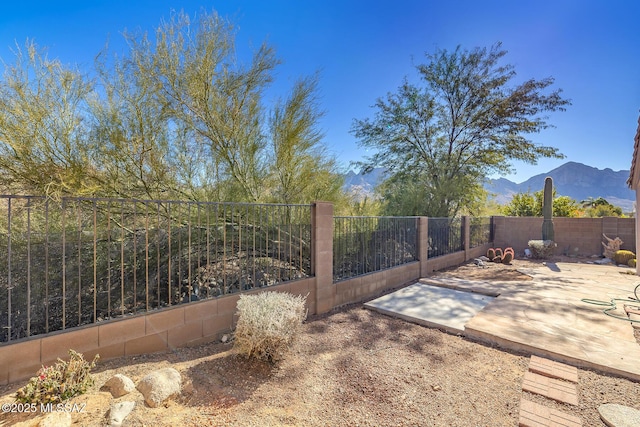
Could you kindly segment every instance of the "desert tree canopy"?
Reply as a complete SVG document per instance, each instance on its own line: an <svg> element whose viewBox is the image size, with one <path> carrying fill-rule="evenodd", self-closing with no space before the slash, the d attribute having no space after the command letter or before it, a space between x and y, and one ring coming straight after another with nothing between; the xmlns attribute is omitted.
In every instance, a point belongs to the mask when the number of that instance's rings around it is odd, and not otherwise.
<svg viewBox="0 0 640 427"><path fill-rule="evenodd" d="M487 175L498 172L509 172L513 160L535 163L539 157L563 157L556 148L535 143L529 136L551 126L547 113L565 109L570 102L561 96L561 89L551 89L554 78L530 79L516 84L516 72L514 66L502 63L507 53L498 42L491 47L468 50L459 47L452 51L441 49L425 54L426 62L415 66L420 78L419 83L411 83L406 77L397 91L375 101L373 118L355 119L351 130L361 145L376 152L360 164L365 171L381 165L389 172L389 179L380 187L388 214L423 215L438 217L454 216L464 210L472 211L480 205L484 196L482 185Z"/></svg>

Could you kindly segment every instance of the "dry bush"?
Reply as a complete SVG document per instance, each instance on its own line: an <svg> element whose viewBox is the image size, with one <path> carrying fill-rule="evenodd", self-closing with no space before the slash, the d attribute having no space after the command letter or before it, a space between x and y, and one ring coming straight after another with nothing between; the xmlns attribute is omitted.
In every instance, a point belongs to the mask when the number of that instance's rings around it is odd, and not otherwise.
<svg viewBox="0 0 640 427"><path fill-rule="evenodd" d="M553 254L555 248L557 244L550 240L530 240L528 243L529 248L531 251L534 259L549 259Z"/></svg>
<svg viewBox="0 0 640 427"><path fill-rule="evenodd" d="M307 314L305 306L306 296L295 296L289 293L271 292L266 292L254 295L241 295L237 305L239 317L235 333L234 347L239 354L272 362L281 358L296 336Z"/></svg>

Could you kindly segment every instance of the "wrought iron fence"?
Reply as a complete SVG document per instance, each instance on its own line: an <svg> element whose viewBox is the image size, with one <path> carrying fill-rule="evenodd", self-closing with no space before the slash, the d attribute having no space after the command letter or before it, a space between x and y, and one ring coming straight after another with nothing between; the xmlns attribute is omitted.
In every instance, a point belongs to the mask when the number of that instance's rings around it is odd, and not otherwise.
<svg viewBox="0 0 640 427"><path fill-rule="evenodd" d="M436 257L449 254L463 250L464 246L464 233L463 224L461 218L430 218L428 220L428 258Z"/></svg>
<svg viewBox="0 0 640 427"><path fill-rule="evenodd" d="M333 258L333 268L334 282L400 265L418 260L418 217L334 217Z"/></svg>
<svg viewBox="0 0 640 427"><path fill-rule="evenodd" d="M0 342L13 340L125 315L275 284L311 275L311 209L309 205L273 205L124 200L89 198L67 198L57 201L35 196L0 196Z"/></svg>
<svg viewBox="0 0 640 427"><path fill-rule="evenodd" d="M492 217L471 217L470 220L470 248L473 248L487 244L493 241L492 232Z"/></svg>

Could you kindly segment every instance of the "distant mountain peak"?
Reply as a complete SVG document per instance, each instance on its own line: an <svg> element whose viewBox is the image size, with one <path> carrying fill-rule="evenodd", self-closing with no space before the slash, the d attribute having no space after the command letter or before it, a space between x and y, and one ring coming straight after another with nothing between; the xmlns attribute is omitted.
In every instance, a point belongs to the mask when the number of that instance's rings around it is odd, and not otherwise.
<svg viewBox="0 0 640 427"><path fill-rule="evenodd" d="M533 192L544 189L544 181L547 176L552 177L558 195L568 196L578 201L585 200L591 197L595 198L602 197L623 208L624 212L632 212L635 199L635 194L626 184L629 174L629 170L614 171L610 168L600 169L573 161L569 161L545 173L536 175L519 184L502 177L486 181L485 188L494 198L500 204L508 203L515 193ZM375 187L383 181L385 172L384 168L376 168L367 174L357 173L351 170L345 175L345 190L364 196L373 194Z"/></svg>
<svg viewBox="0 0 640 427"><path fill-rule="evenodd" d="M498 203L507 203L514 194L529 191L534 192L544 188L544 180L548 175L552 178L558 195L568 196L578 201L584 200L590 197L596 198L601 197L615 200L617 205L627 212L632 212L635 194L626 184L629 174L629 170L614 171L610 168L600 169L573 161L569 161L546 173L536 175L519 184L502 178L495 180L489 181L485 187L490 193L496 194L495 198Z"/></svg>

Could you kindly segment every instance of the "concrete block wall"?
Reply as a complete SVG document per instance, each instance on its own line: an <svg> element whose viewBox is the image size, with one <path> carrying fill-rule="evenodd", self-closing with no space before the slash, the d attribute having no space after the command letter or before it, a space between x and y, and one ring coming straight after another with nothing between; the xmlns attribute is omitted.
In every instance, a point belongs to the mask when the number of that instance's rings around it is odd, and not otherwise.
<svg viewBox="0 0 640 427"><path fill-rule="evenodd" d="M352 303L365 301L378 294L386 290L391 289L420 278L421 264L419 260L396 267L344 280L336 283L336 307Z"/></svg>
<svg viewBox="0 0 640 427"><path fill-rule="evenodd" d="M67 359L69 348L84 354L86 360L90 360L97 354L104 360L120 357L164 351L180 347L200 344L218 339L233 328L237 320L236 305L240 296L236 294L215 299L200 301L121 319L116 319L72 329L35 337L15 343L6 343L0 346L0 385L31 378L42 365L50 365L56 362L58 358ZM269 288L269 290L292 293L298 295L309 295L307 299L307 308L311 314L315 311L315 278L307 278ZM256 293L262 291L258 289L248 293Z"/></svg>
<svg viewBox="0 0 640 427"><path fill-rule="evenodd" d="M559 245L555 253L560 254L566 251L570 254L584 256L601 255L603 248L601 243L605 240L602 234L606 234L610 238L620 237L624 242L622 248L636 252L635 237L635 218L626 218L606 217L604 218L554 218L555 241ZM529 240L541 239L541 233L543 218L539 217L494 217L494 241L495 247L513 247L517 256L521 256L528 244Z"/></svg>

